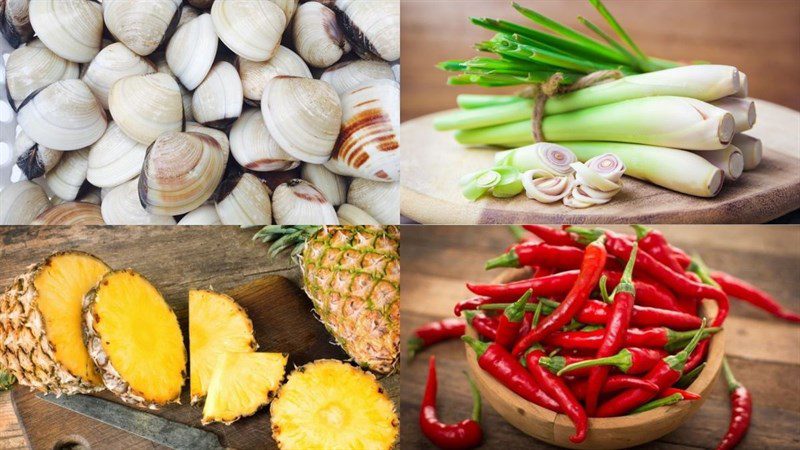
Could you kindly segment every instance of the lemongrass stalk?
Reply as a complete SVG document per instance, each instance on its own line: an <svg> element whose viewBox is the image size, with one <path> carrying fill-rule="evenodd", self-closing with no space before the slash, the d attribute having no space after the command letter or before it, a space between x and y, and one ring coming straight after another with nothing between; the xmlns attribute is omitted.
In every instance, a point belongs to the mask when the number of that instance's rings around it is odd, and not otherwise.
<svg viewBox="0 0 800 450"><path fill-rule="evenodd" d="M731 94L736 97L743 98L749 97L749 86L747 77L744 72L740 72L740 88L735 94Z"/></svg>
<svg viewBox="0 0 800 450"><path fill-rule="evenodd" d="M495 155L495 164L499 166L513 166L521 172L533 170L543 170L555 175L566 175L571 174L574 170L570 165L578 160L576 156L568 149L560 145L547 142L541 142L507 151L499 152Z"/></svg>
<svg viewBox="0 0 800 450"><path fill-rule="evenodd" d="M733 145L731 145L725 149L710 151L697 152L697 154L723 171L727 180L734 181L740 177L744 168L744 160L742 151Z"/></svg>
<svg viewBox="0 0 800 450"><path fill-rule="evenodd" d="M533 104L532 100L520 98L520 101L475 109L466 109L436 117L434 120L434 128L441 131L459 129L470 129L486 127L524 120L530 120L532 112Z"/></svg>
<svg viewBox="0 0 800 450"><path fill-rule="evenodd" d="M457 96L457 105L463 109L473 109L494 106L505 105L524 101L527 99L514 95L488 95L466 94L461 94Z"/></svg>
<svg viewBox="0 0 800 450"><path fill-rule="evenodd" d="M573 141L559 143L574 152L581 162L606 153L612 153L621 159L626 167L626 175L678 192L699 197L714 197L720 192L724 178L723 171L696 154L691 152L672 148L622 143Z"/></svg>
<svg viewBox="0 0 800 450"><path fill-rule="evenodd" d="M730 113L707 103L690 98L662 96L641 98L545 117L542 122L542 129L545 141L554 142L580 140L622 142L695 150L715 150L727 147L733 135L734 121ZM469 130L460 130L455 133L456 140L463 145L498 145L516 142L533 142L530 121L519 122Z"/></svg>
<svg viewBox="0 0 800 450"><path fill-rule="evenodd" d="M732 145L736 146L742 153L744 161L744 170L746 171L754 169L760 164L762 157L762 143L760 139L741 133L736 133L733 138Z"/></svg>
<svg viewBox="0 0 800 450"><path fill-rule="evenodd" d="M752 128L756 121L756 115L755 104L752 99L733 97L725 97L709 103L715 106L729 112L733 115L735 124L735 130L737 133L746 131Z"/></svg>

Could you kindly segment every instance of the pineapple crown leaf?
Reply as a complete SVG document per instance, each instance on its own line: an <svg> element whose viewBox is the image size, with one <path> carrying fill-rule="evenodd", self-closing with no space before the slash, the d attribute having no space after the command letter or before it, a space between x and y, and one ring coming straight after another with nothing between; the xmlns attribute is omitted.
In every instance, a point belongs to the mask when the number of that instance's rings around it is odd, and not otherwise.
<svg viewBox="0 0 800 450"><path fill-rule="evenodd" d="M300 253L306 240L318 232L323 227L319 226L290 226L270 225L264 227L255 234L253 240L260 240L266 243L272 242L269 251L269 256L274 257L286 249L292 246L292 257Z"/></svg>
<svg viewBox="0 0 800 450"><path fill-rule="evenodd" d="M9 390L13 385L16 381L16 378L10 373L2 368L0 368L0 391Z"/></svg>

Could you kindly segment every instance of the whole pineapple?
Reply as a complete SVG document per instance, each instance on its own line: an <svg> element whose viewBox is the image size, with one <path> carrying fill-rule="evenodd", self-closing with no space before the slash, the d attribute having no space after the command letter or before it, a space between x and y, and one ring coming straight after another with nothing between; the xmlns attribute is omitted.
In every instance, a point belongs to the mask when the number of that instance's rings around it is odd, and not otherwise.
<svg viewBox="0 0 800 450"><path fill-rule="evenodd" d="M399 354L399 308L400 292L399 229L394 226L379 227L371 226L296 226L292 227L266 226L254 238L274 242L270 249L272 256L291 246L303 273L304 290L312 300L317 316L348 355L359 365L380 374L388 374L395 370Z"/></svg>

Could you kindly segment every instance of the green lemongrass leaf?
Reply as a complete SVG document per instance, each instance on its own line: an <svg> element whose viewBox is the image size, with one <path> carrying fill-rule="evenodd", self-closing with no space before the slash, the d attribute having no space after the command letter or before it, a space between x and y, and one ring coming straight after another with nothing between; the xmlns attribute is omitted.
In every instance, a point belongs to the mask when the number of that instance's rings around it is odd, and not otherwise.
<svg viewBox="0 0 800 450"><path fill-rule="evenodd" d="M647 61L647 57L639 48L616 20L610 12L600 0L588 0L608 23L620 38L630 46L643 60Z"/></svg>
<svg viewBox="0 0 800 450"><path fill-rule="evenodd" d="M631 53L601 29L586 18L579 16L578 20L588 28L603 39L610 45L624 55L628 62L634 67L644 70L648 62L647 60L642 60Z"/></svg>
<svg viewBox="0 0 800 450"><path fill-rule="evenodd" d="M466 70L467 66L466 61L460 60L450 60L448 61L444 61L437 64L436 67L442 70L447 71L459 71Z"/></svg>
<svg viewBox="0 0 800 450"><path fill-rule="evenodd" d="M521 179L521 173L516 168L509 166L502 166L491 169L496 173L500 174L501 178L499 182L492 189L492 195L499 198L504 198L513 197L521 193L524 189Z"/></svg>
<svg viewBox="0 0 800 450"><path fill-rule="evenodd" d="M501 106L524 101L527 99L514 95L490 95L468 94L461 94L457 96L457 105L463 109L474 109L493 106Z"/></svg>
<svg viewBox="0 0 800 450"><path fill-rule="evenodd" d="M498 34L491 40L498 45L498 51L506 54L513 55L524 60L531 60L567 69L584 73L588 73L600 70L612 70L618 68L615 65L605 64L588 61L584 59L579 59L556 53L523 42L519 35L510 35Z"/></svg>

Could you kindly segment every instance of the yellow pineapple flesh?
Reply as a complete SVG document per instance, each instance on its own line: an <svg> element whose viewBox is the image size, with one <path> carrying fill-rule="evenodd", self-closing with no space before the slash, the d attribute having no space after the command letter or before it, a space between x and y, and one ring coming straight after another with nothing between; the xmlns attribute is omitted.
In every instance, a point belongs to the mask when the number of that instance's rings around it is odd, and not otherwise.
<svg viewBox="0 0 800 450"><path fill-rule="evenodd" d="M287 356L279 353L261 353L249 352L245 353L227 352L219 356L209 383L208 392L204 406L202 423L222 422L228 425L241 418L255 414L258 409L269 403L282 382L287 362Z"/></svg>
<svg viewBox="0 0 800 450"><path fill-rule="evenodd" d="M205 397L218 358L226 352L254 352L258 347L253 334L253 326L244 309L229 296L206 290L189 290L190 376L191 402L195 403Z"/></svg>
<svg viewBox="0 0 800 450"><path fill-rule="evenodd" d="M398 435L399 423L394 406L372 374L346 363L335 360L318 360L296 369L287 379L270 407L273 437L280 448L285 450L304 449L391 449Z"/></svg>

